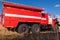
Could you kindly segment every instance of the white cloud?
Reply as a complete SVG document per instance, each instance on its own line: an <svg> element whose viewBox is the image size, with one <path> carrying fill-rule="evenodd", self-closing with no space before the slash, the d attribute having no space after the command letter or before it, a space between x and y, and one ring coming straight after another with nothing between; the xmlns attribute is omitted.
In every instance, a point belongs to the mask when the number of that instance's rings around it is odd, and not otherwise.
<svg viewBox="0 0 60 40"><path fill-rule="evenodd" d="M60 7L60 4L57 4L53 7Z"/></svg>
<svg viewBox="0 0 60 40"><path fill-rule="evenodd" d="M60 21L60 15L56 15L56 19L57 17Z"/></svg>

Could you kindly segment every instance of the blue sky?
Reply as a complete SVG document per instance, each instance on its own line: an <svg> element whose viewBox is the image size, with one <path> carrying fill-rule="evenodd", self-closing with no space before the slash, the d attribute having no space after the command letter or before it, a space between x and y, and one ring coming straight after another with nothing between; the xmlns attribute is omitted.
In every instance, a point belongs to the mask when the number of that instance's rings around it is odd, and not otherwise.
<svg viewBox="0 0 60 40"><path fill-rule="evenodd" d="M27 5L27 6L34 6L34 7L38 7L38 8L44 8L45 12L48 12L49 14L56 15L57 14L57 15L60 15L60 0L4 0L9 2L18 3L19 4ZM2 5L0 1L0 14L2 9ZM1 0L0 0L1 1Z"/></svg>

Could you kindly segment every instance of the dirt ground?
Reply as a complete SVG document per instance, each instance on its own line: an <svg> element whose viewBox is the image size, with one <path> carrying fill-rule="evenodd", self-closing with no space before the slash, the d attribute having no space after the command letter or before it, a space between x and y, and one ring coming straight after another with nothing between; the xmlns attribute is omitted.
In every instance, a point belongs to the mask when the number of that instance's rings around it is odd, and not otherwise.
<svg viewBox="0 0 60 40"><path fill-rule="evenodd" d="M30 34L27 36L26 37L24 33L20 34L16 32L9 31L1 25L0 26L0 40L60 40L58 38L60 37L57 37L60 36L60 31L58 36L57 35L58 34L51 32L48 33L44 32L45 33L41 32L40 34ZM60 28L58 29L60 30Z"/></svg>

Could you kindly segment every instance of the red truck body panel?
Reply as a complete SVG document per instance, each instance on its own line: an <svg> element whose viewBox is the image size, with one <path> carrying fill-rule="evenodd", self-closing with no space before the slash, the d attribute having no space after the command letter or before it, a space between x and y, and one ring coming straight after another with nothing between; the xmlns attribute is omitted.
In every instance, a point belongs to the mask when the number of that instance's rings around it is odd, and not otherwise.
<svg viewBox="0 0 60 40"><path fill-rule="evenodd" d="M3 11L4 15L4 26L7 27L11 27L15 28L18 24L20 22L34 22L47 25L48 23L48 14L47 13L43 13L45 14L45 17L43 17L41 12L44 10L42 8L38 8L26 6L19 5L10 3L5 2L3 3L4 5L4 13Z"/></svg>
<svg viewBox="0 0 60 40"><path fill-rule="evenodd" d="M52 25L51 23L52 27L53 28L55 24L55 19L52 19Z"/></svg>

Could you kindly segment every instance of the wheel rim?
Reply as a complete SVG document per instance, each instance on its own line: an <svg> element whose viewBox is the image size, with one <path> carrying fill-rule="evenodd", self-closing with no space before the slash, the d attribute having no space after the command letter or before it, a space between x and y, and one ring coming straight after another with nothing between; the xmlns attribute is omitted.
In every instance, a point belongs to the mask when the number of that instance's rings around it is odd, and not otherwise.
<svg viewBox="0 0 60 40"><path fill-rule="evenodd" d="M26 27L23 27L22 30L22 32L25 32L26 31Z"/></svg>
<svg viewBox="0 0 60 40"><path fill-rule="evenodd" d="M32 33L39 33L40 32L40 28L38 24L33 24L32 27Z"/></svg>
<svg viewBox="0 0 60 40"><path fill-rule="evenodd" d="M21 24L18 29L18 32L21 33L27 33L28 31L28 25L25 24Z"/></svg>

